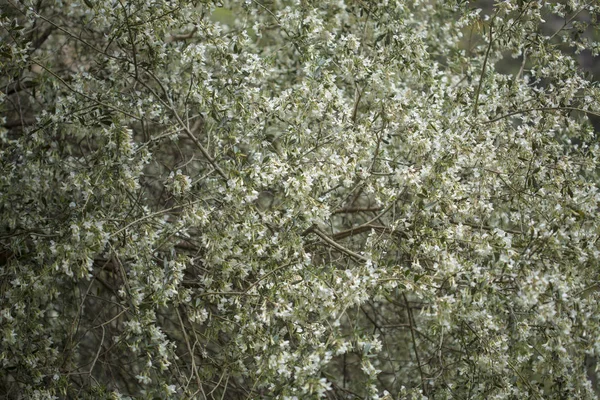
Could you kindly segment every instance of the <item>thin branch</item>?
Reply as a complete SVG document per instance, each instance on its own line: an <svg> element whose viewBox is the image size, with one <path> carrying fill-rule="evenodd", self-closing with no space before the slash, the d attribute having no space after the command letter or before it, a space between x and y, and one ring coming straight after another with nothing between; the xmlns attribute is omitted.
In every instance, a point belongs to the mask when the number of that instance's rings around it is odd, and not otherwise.
<svg viewBox="0 0 600 400"><path fill-rule="evenodd" d="M202 388L202 381L198 373L196 366L195 359L195 355L189 340L185 326L180 314L178 308L175 308L177 315L182 331L187 348L190 355L191 360L191 364L192 374L194 374L196 378L198 387L199 389Z"/></svg>
<svg viewBox="0 0 600 400"><path fill-rule="evenodd" d="M134 38L129 22L129 17L127 14L127 10L124 4L119 0L119 4L121 5L123 9L123 13L125 14L125 23L127 27L128 33L132 48L133 66L134 66L135 76L136 80L139 80L138 68L136 47Z"/></svg>
<svg viewBox="0 0 600 400"><path fill-rule="evenodd" d="M288 263L276 268L263 276L259 279L253 283L247 288L243 291L246 292L246 293L250 291L250 290L270 276L283 269L288 267L293 264L292 263Z"/></svg>
<svg viewBox="0 0 600 400"><path fill-rule="evenodd" d="M103 328L104 326L109 324L119 318L120 316L130 310L128 309L130 308L124 308L123 310L119 312L119 313L109 320L104 322L103 323L96 326L91 329L92 330L96 329L100 327ZM93 296L91 297L96 297L94 296Z"/></svg>
<svg viewBox="0 0 600 400"><path fill-rule="evenodd" d="M80 92L74 89L65 81L59 76L55 73L40 63L32 59L32 63L36 64L49 73L57 79L66 87L72 92L81 96L97 104L122 114L139 121L141 120L141 118L130 113L117 107L108 104L98 100L90 96Z"/></svg>
<svg viewBox="0 0 600 400"><path fill-rule="evenodd" d="M17 82L10 84L5 94L9 96L18 92L24 90L37 86L36 82L32 80L24 81L19 80Z"/></svg>
<svg viewBox="0 0 600 400"><path fill-rule="evenodd" d="M155 212L151 214L147 214L141 217L130 223L124 227L111 234L111 237L114 237L123 232L134 225L148 219L150 219L159 215L165 214L185 206L191 206L199 203L203 200L198 200L192 202L185 205L177 205L173 207Z"/></svg>
<svg viewBox="0 0 600 400"><path fill-rule="evenodd" d="M109 54L97 48L93 45L81 38L75 35L69 31L61 27L49 19L38 13L32 8L28 9L37 17L43 20L62 32L87 46L93 50L110 58L117 60L124 61L123 59ZM25 12L21 10L17 7L13 5L14 7L18 9L21 13L26 14ZM125 60L125 61L129 62L129 60Z"/></svg>
<svg viewBox="0 0 600 400"><path fill-rule="evenodd" d="M102 328L102 334L101 341L96 354L89 371L88 374L91 376L96 363L99 357L105 337L105 329L103 325L99 326Z"/></svg>
<svg viewBox="0 0 600 400"><path fill-rule="evenodd" d="M562 27L557 30L553 35L548 38L548 42L553 41L551 40L555 37L567 26L585 9L593 2L591 1L587 2L582 8L575 13L567 20L565 22Z"/></svg>
<svg viewBox="0 0 600 400"><path fill-rule="evenodd" d="M491 20L489 31L489 41L482 68L481 74L476 92L473 113L475 117L478 115L478 105L480 93L483 82L489 56L490 51L493 43L492 37L493 31L493 19Z"/></svg>
<svg viewBox="0 0 600 400"><path fill-rule="evenodd" d="M374 230L381 232L393 232L390 228L384 226L365 224L350 229L338 232L331 236L333 239L337 240L356 235L365 232L369 231Z"/></svg>
<svg viewBox="0 0 600 400"><path fill-rule="evenodd" d="M581 112L595 116L600 118L600 113L595 112L575 107L569 107L566 106L562 107L541 107L531 108L514 111L487 121L482 123L487 124L493 123L506 118L510 117L514 115L523 114L530 112L537 111L564 111L564 110Z"/></svg>
<svg viewBox="0 0 600 400"><path fill-rule="evenodd" d="M9 121L2 125L3 127L7 129L11 129L19 127L25 127L30 126L36 123L36 121L37 120L33 119L26 118L22 120L17 120Z"/></svg>
<svg viewBox="0 0 600 400"><path fill-rule="evenodd" d="M350 213L369 212L374 212L379 211L383 209L383 207L349 207L345 208L339 209L333 212L334 216L336 214Z"/></svg>
<svg viewBox="0 0 600 400"><path fill-rule="evenodd" d="M369 260L365 257L348 249L336 242L326 234L317 227L315 227L311 230L324 241L333 247L341 252L346 254L356 259L366 262Z"/></svg>
<svg viewBox="0 0 600 400"><path fill-rule="evenodd" d="M526 65L527 59L527 49L523 50L523 60L521 64L520 68L516 76L515 77L513 82L517 82L519 80L523 73Z"/></svg>
<svg viewBox="0 0 600 400"><path fill-rule="evenodd" d="M198 29L198 27L194 27L192 31L188 33L184 34L175 34L170 36L167 40L167 42L174 42L187 40L193 38Z"/></svg>
<svg viewBox="0 0 600 400"><path fill-rule="evenodd" d="M152 92L154 96L172 111L179 124L183 129L186 134L194 143L198 147L202 154L208 161L220 176L227 181L228 177L212 157L207 150L194 135L193 131L199 128L202 120L200 119L196 122L192 128L190 129L189 125L184 122L177 112L175 106L170 98L166 89L160 80L151 72L146 70L145 72L149 74L158 84L168 101L168 103L161 99L156 92L142 81L138 81L141 83Z"/></svg>
<svg viewBox="0 0 600 400"><path fill-rule="evenodd" d="M44 42L48 39L54 30L56 28L53 26L48 28L43 32L41 36L37 38L34 42L32 42L30 51L28 52L32 53L36 50L41 47Z"/></svg>
<svg viewBox="0 0 600 400"><path fill-rule="evenodd" d="M511 234L516 235L522 235L525 234L521 231L508 228L497 227L493 227L485 225L480 225L468 222L469 221L460 221L458 222L454 221L450 221L451 223L455 225L462 224L462 225L470 227L470 228L482 230L493 231L494 229L498 229Z"/></svg>
<svg viewBox="0 0 600 400"><path fill-rule="evenodd" d="M510 361L506 362L511 370L512 369L515 373L528 388L535 394L536 398L541 399L543 399L538 389L533 387L530 383L528 378L526 378L514 367Z"/></svg>
<svg viewBox="0 0 600 400"><path fill-rule="evenodd" d="M428 392L427 387L427 383L425 377L420 360L419 352L418 352L415 334L414 318L407 298L405 293L402 293L406 306L409 319L409 324L411 336L412 341L416 360L420 375L422 384L423 393L426 397Z"/></svg>
<svg viewBox="0 0 600 400"><path fill-rule="evenodd" d="M173 113L181 126L183 127L186 134L194 143L198 147L202 154L208 161L219 175L224 179L227 180L228 178L224 171L220 167L216 162L210 155L207 150L200 142L195 136L192 131L182 120L177 113L173 107L172 109ZM199 126L200 120L198 120L194 127Z"/></svg>
<svg viewBox="0 0 600 400"><path fill-rule="evenodd" d="M362 93L364 89L362 90L359 89L358 85L356 85L357 89L356 87L357 93L356 98L352 113L351 119L353 123L356 123L358 109L362 95Z"/></svg>

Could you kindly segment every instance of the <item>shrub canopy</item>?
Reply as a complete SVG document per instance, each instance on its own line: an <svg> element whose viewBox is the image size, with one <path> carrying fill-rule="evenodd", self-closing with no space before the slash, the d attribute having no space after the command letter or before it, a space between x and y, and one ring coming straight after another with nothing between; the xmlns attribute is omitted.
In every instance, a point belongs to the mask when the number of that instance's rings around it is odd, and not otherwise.
<svg viewBox="0 0 600 400"><path fill-rule="evenodd" d="M304 399L319 398L542 399L595 398L595 360L600 351L598 138L589 119L600 116L600 86L580 68L581 61L598 55L600 6L595 1L509 1L475 4L466 1L262 0L212 2L204 0L7 0L0 11L0 393L11 399L92 398Z"/></svg>

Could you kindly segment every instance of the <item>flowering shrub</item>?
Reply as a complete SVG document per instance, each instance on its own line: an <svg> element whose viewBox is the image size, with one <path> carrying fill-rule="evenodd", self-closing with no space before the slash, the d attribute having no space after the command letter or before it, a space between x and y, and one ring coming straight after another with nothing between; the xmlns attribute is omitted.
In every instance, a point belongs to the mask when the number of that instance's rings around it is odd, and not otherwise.
<svg viewBox="0 0 600 400"><path fill-rule="evenodd" d="M323 397L341 399L526 399L596 398L596 358L600 352L598 138L588 118L600 115L600 87L578 67L579 53L598 56L600 7L595 1L501 1L480 7L466 1L266 0L228 1L114 0L7 0L0 14L0 393L11 399L91 398L306 399Z"/></svg>

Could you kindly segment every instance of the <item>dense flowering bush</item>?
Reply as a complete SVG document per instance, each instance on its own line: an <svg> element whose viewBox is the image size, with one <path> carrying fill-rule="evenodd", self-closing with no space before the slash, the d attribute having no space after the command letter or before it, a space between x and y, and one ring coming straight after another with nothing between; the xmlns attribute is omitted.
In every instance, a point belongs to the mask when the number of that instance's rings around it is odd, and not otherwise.
<svg viewBox="0 0 600 400"><path fill-rule="evenodd" d="M258 0L213 2L206 0L6 0L0 9L0 394L9 399L91 398L304 399L324 397L334 399L540 399L595 398L600 336L599 270L600 248L599 140L589 120L600 114L600 86L582 71L577 60L598 55L600 6L595 1L502 1L473 4L466 1Z"/></svg>

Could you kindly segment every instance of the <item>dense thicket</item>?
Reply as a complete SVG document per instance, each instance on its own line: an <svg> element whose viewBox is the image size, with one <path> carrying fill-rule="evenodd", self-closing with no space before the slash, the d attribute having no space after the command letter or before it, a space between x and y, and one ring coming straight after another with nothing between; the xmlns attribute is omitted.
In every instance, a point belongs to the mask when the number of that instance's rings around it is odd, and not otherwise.
<svg viewBox="0 0 600 400"><path fill-rule="evenodd" d="M227 1L123 0L3 0L0 13L0 394L9 399L92 398L192 398L205 399L288 398L572 399L595 398L596 358L600 352L598 139L588 118L600 117L600 87L580 67L580 59L598 56L600 7L596 1L500 1L478 5L466 1L268 0Z"/></svg>

